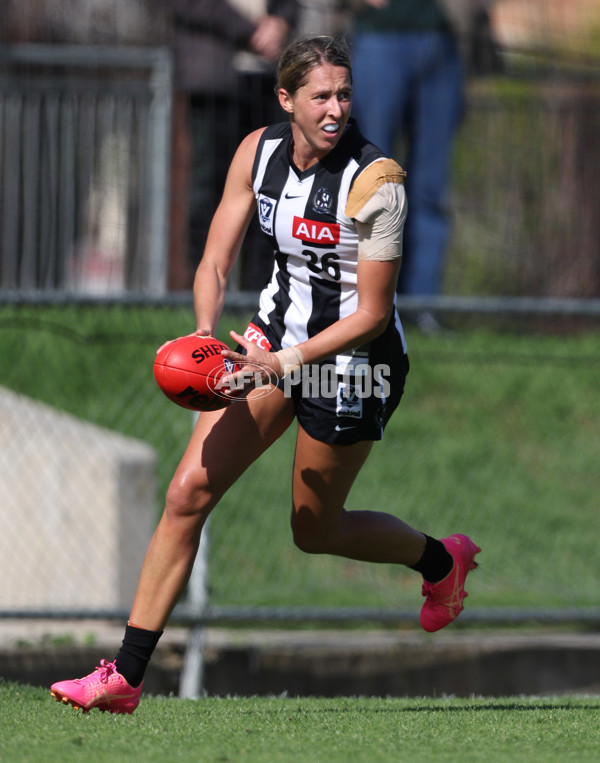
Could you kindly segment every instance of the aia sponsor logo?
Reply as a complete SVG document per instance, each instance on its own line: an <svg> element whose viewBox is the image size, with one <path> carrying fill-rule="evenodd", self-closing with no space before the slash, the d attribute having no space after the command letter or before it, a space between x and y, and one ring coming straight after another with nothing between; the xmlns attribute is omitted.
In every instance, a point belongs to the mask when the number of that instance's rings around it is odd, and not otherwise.
<svg viewBox="0 0 600 763"><path fill-rule="evenodd" d="M340 224L336 223L319 222L295 216L293 220L293 228L292 233L293 237L307 243L317 244L334 245L339 244L340 238Z"/></svg>

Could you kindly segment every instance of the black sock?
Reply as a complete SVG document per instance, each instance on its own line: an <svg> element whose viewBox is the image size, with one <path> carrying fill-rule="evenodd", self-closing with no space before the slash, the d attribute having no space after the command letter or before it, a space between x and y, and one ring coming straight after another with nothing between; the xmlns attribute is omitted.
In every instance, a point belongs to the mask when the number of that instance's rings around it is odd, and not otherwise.
<svg viewBox="0 0 600 763"><path fill-rule="evenodd" d="M125 635L120 649L115 660L117 670L132 687L137 687L142 682L147 665L163 631L151 631L127 624L125 631Z"/></svg>
<svg viewBox="0 0 600 763"><path fill-rule="evenodd" d="M425 534L426 542L424 553L418 563L410 567L421 573L424 579L428 582L434 583L440 581L449 574L453 566L453 558L441 541L435 539Z"/></svg>

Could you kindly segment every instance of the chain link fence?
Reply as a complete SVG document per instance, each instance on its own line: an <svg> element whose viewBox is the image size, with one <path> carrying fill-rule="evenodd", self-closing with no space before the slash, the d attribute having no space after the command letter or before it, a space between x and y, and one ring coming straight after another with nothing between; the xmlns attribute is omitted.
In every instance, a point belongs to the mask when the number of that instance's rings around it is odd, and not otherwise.
<svg viewBox="0 0 600 763"><path fill-rule="evenodd" d="M507 72L501 77L471 81L465 115L454 157L453 187L449 205L454 224L443 293L450 295L509 296L581 298L600 296L600 266L597 254L597 242L600 238L600 221L593 202L600 192L600 179L596 170L600 156L600 79L598 67L515 55L506 57Z"/></svg>
<svg viewBox="0 0 600 763"><path fill-rule="evenodd" d="M169 265L170 51L33 46L0 48L0 352L0 547L5 573L0 615L117 617L127 614L144 550L160 513L168 482L187 443L194 417L162 397L150 371L156 348L168 338L189 332L194 322L189 294L160 299ZM431 309L454 330L435 337L408 336L412 365L405 399L352 493L353 506L391 509L432 535L469 527L485 550L485 569L464 618L514 618L543 617L597 618L598 520L594 499L598 483L598 331L600 290L598 188L600 101L598 68L511 56L503 77L472 82L454 162L454 182L449 204L455 223L443 297L402 301L402 316ZM395 569L321 557L308 558L292 546L289 528L289 484L294 434L292 429L230 491L211 520L203 569L175 616L187 621L324 617L414 621L421 599L413 577ZM232 291L219 335L242 329L253 311L256 296Z"/></svg>
<svg viewBox="0 0 600 763"><path fill-rule="evenodd" d="M144 48L23 44L0 47L0 288L10 290L45 290L108 295L140 290L160 295L167 288L166 260L170 174L170 152L172 55L168 48Z"/></svg>
<svg viewBox="0 0 600 763"><path fill-rule="evenodd" d="M594 543L600 528L595 502L600 456L598 386L600 375L598 344L600 307L592 300L560 312L516 310L484 315L447 303L445 320L456 329L434 338L408 332L412 366L405 398L352 491L350 508L389 510L432 534L468 530L484 548L483 568L467 617L512 619L514 607L525 620L549 608L556 619L575 607L584 619L595 611L600 558ZM120 303L6 304L0 308L0 492L0 534L4 576L0 615L119 617L128 612L145 548L161 511L166 488L191 433L193 414L170 403L156 387L151 370L155 349L167 339L188 332L193 321L191 303L172 302ZM306 556L293 546L289 529L290 480L294 440L294 427L231 488L209 522L208 575L198 582L205 593L189 592L175 617L183 620L340 619L415 621L421 593L412 573L386 565L367 565L335 558ZM251 313L239 307L224 316L219 332L226 339L230 328L242 329Z"/></svg>

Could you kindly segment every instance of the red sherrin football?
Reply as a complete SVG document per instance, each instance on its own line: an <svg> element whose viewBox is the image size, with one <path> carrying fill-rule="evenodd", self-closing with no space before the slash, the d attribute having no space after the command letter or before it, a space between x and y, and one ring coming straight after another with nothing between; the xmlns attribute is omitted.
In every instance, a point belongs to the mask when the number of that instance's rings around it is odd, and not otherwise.
<svg viewBox="0 0 600 763"><path fill-rule="evenodd" d="M235 365L221 355L221 350L228 349L227 345L213 337L190 335L172 340L161 347L156 356L154 363L154 376L159 387L170 400L184 408L196 411L204 411L217 410L228 405L230 401L221 394L217 386L222 376L235 370Z"/></svg>

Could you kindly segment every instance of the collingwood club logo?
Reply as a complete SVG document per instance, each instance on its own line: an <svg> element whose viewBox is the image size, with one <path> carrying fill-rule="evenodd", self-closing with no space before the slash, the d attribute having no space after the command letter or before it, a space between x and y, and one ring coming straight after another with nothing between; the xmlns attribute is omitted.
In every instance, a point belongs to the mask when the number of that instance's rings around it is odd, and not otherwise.
<svg viewBox="0 0 600 763"><path fill-rule="evenodd" d="M312 207L315 212L323 214L327 214L331 212L333 201L332 195L328 189L321 187L316 192L313 199Z"/></svg>

